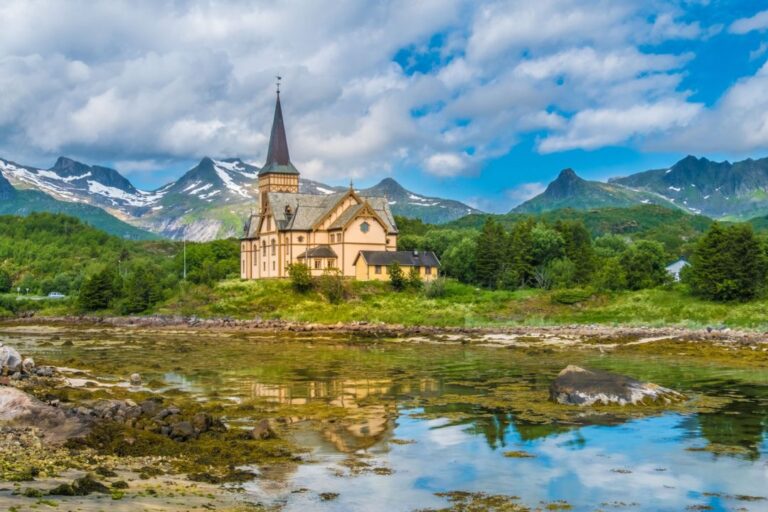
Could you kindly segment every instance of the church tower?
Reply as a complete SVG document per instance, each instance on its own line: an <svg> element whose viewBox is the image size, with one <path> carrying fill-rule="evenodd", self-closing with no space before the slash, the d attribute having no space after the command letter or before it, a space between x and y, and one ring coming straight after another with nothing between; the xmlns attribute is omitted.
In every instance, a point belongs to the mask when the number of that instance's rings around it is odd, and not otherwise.
<svg viewBox="0 0 768 512"><path fill-rule="evenodd" d="M266 162L258 174L258 185L261 208L262 212L267 207L267 193L276 192L299 193L299 173L290 160L280 100L279 82L278 81L277 97Z"/></svg>

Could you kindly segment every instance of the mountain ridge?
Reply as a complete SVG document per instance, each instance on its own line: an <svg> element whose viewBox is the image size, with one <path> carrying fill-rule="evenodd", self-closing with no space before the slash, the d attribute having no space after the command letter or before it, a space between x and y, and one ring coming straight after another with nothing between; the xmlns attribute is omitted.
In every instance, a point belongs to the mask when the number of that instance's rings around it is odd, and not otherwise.
<svg viewBox="0 0 768 512"><path fill-rule="evenodd" d="M144 230L169 238L182 238L201 241L240 235L243 220L258 205L257 182L259 168L238 158L215 159L206 156L177 179L151 191L140 190L116 170L108 167L87 164L61 156L50 169L39 169L0 158L0 173L10 184L12 189L39 191L60 202L81 203L100 208L116 218ZM417 194L404 188L394 178L384 178L374 186L358 191L363 195L387 195L394 214L418 218L425 222L438 223L450 221L470 213L481 212L458 201ZM333 186L304 178L300 180L300 192L320 195L344 191L346 187Z"/></svg>

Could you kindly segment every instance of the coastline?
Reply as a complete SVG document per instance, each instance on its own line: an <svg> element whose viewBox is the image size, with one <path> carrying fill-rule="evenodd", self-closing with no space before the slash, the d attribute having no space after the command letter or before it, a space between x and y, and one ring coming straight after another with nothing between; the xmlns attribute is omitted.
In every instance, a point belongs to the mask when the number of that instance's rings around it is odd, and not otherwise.
<svg viewBox="0 0 768 512"><path fill-rule="evenodd" d="M747 345L768 344L768 334L764 330L736 328L692 328L677 326L610 325L602 324L572 324L530 325L520 324L477 326L440 326L375 323L362 321L358 322L329 324L267 319L242 320L227 318L205 318L162 315L145 316L37 316L0 320L0 328L34 325L85 327L135 328L165 330L178 329L203 331L272 333L277 332L352 335L375 338L403 338L428 336L451 337L462 336L470 340L475 337L502 335L546 338L555 336L576 337L591 339L675 339L683 341L699 341L728 342Z"/></svg>

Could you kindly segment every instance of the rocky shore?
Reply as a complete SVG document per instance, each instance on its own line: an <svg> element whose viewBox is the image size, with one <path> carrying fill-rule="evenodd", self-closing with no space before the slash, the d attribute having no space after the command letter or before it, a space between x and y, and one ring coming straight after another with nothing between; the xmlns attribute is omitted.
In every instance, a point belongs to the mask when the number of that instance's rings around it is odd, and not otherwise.
<svg viewBox="0 0 768 512"><path fill-rule="evenodd" d="M156 315L146 316L76 316L19 318L0 322L0 327L19 325L98 326L128 328L167 329L190 329L201 330L271 332L352 334L363 337L382 338L402 338L422 336L464 336L468 337L490 335L535 336L561 336L610 339L625 338L672 338L684 340L699 340L726 341L750 345L768 343L768 333L756 330L732 329L721 326L713 326L697 329L681 327L617 326L590 324L539 326L522 325L469 327L435 326L414 326L395 324L372 323L364 321L332 324L308 323L256 318L251 320L243 320L228 318L205 318Z"/></svg>

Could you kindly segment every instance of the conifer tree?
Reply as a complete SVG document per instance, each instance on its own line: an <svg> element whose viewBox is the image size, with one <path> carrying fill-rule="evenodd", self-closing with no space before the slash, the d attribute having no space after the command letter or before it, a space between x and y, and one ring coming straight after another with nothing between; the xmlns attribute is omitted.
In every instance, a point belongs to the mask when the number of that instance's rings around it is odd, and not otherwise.
<svg viewBox="0 0 768 512"><path fill-rule="evenodd" d="M565 257L574 263L576 269L575 282L581 284L587 283L590 279L594 270L596 261L594 249L592 245L591 237L583 222L579 221L566 220L557 222L555 228L562 235L564 242L563 248Z"/></svg>
<svg viewBox="0 0 768 512"><path fill-rule="evenodd" d="M406 284L406 280L401 266L397 261L393 261L388 267L388 271L391 285L396 291L400 291L404 289Z"/></svg>
<svg viewBox="0 0 768 512"><path fill-rule="evenodd" d="M480 234L477 239L476 260L476 278L479 285L488 288L494 288L497 286L501 271L504 258L505 234L503 228L499 224L489 217L486 221Z"/></svg>
<svg viewBox="0 0 768 512"><path fill-rule="evenodd" d="M721 301L748 300L756 297L764 291L766 282L766 256L750 225L742 224L726 227L715 222L698 242L691 260L691 268L686 277L693 292L705 298Z"/></svg>
<svg viewBox="0 0 768 512"><path fill-rule="evenodd" d="M78 303L81 308L86 311L94 311L108 308L117 295L117 289L116 282L117 276L114 270L110 267L105 267L100 271L86 278L82 284L78 298Z"/></svg>

